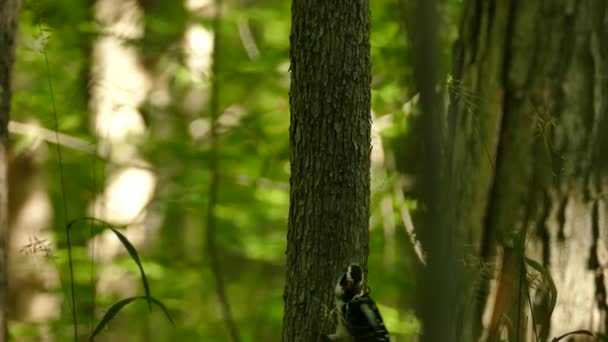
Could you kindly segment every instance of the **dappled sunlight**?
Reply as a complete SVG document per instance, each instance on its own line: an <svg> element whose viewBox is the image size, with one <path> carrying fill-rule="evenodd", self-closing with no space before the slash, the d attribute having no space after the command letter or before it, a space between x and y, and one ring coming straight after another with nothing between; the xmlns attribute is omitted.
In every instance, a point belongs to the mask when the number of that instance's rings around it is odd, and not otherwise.
<svg viewBox="0 0 608 342"><path fill-rule="evenodd" d="M60 299L48 292L57 290L60 286L59 275L53 264L53 259L56 252L56 247L50 225L53 215L51 202L44 186L36 179L22 179L15 175L13 181L19 180L23 182L32 182L32 184L12 183L11 185L26 189L31 186L32 192L27 195L17 213L10 213L15 216L10 218L12 234L7 244L9 248L9 272L8 285L13 293L11 300L16 307L15 316L27 322L47 322L58 317L60 313Z"/></svg>
<svg viewBox="0 0 608 342"><path fill-rule="evenodd" d="M191 72L190 75L197 78L192 80L200 82L202 81L201 77L207 73L211 65L211 58L213 47L213 33L209 30L200 25L190 25L185 32L184 49L186 53L186 65Z"/></svg>
<svg viewBox="0 0 608 342"><path fill-rule="evenodd" d="M381 117L372 112L371 142L372 146L371 157L372 199L377 199L375 207L370 218L370 231L381 224L384 237L383 260L384 269L393 269L396 261L399 257L398 253L399 249L396 234L397 225L403 228L410 241L412 247L420 262L424 263L425 258L420 243L416 237L410 211L403 194L407 189L403 180L404 176L397 168L395 164L396 152L389 146L383 145L383 134L390 129L394 129L399 121L395 116L404 114L398 112L386 114Z"/></svg>
<svg viewBox="0 0 608 342"><path fill-rule="evenodd" d="M138 111L139 105L144 101L151 84L147 74L140 64L135 46L128 46L126 39L135 39L143 33L141 23L141 12L135 0L98 0L96 4L96 17L104 25L102 30L108 34L100 36L94 44L92 75L93 79L91 107L94 116L95 130L102 140L109 140L114 143L123 141L131 135L141 135L145 130L144 123Z"/></svg>
<svg viewBox="0 0 608 342"><path fill-rule="evenodd" d="M116 225L128 225L122 232L134 246L142 246L146 240L147 231L143 223L147 211L147 207L153 196L156 178L152 172L138 168L126 168L112 174L104 193L93 202L90 209L92 216ZM109 262L118 255L126 255L124 247L111 231L105 231L89 243L89 250L93 253L92 257L99 262Z"/></svg>
<svg viewBox="0 0 608 342"><path fill-rule="evenodd" d="M141 287L137 274L130 272L123 267L121 267L114 265L106 265L105 267L101 268L98 275L99 279L96 286L97 291L107 296L114 296L123 298L137 295L140 291Z"/></svg>
<svg viewBox="0 0 608 342"><path fill-rule="evenodd" d="M587 326L602 326L603 322L594 320L597 310L594 306L594 290L595 272L579 265L588 265L590 257L588 253L594 243L593 238L593 223L589 214L593 206L585 202L581 188L572 191L564 211L562 219L558 217L558 204L554 209L555 216L549 221L550 239L554 241L567 241L557 245L550 251L551 259L551 265L556 265L552 275L558 294L567 293L572 295L557 296L557 303L551 319L554 333L559 335L572 330L572 327ZM590 315L582 315L578 314L581 310Z"/></svg>
<svg viewBox="0 0 608 342"><path fill-rule="evenodd" d="M31 322L41 323L60 318L60 312L61 300L55 295L47 293L33 293L29 298L29 304L24 315L25 316L24 320Z"/></svg>
<svg viewBox="0 0 608 342"><path fill-rule="evenodd" d="M246 115L247 112L245 108L239 105L232 105L225 109L225 110L220 116L217 120L221 128L225 130L235 128L237 128L241 123L242 118Z"/></svg>
<svg viewBox="0 0 608 342"><path fill-rule="evenodd" d="M110 0L97 0L96 5L96 17L102 25L103 34L94 43L93 62L91 71L93 80L90 107L92 111L95 132L97 136L100 152L108 157L111 162L123 163L136 161L145 164L141 155L140 146L147 131L140 109L152 88L152 80L141 63L139 54L135 46L129 44L128 40L140 38L143 34L142 13L136 1ZM156 176L151 170L123 166L107 168L107 180L105 186L91 203L88 210L95 218L114 224L127 226L122 232L134 247L142 249L149 233L143 222L157 182ZM97 276L97 288L102 295L111 293L122 295L135 292L136 278L127 278L109 264L119 255L126 255L125 248L111 231L105 231L88 242L89 255L96 261L104 264Z"/></svg>
<svg viewBox="0 0 608 342"><path fill-rule="evenodd" d="M147 170L136 168L126 168L113 173L108 180L106 187L102 195L92 204L91 211L92 215L103 220L117 224L130 224L145 213L146 207L153 195L156 179L153 173Z"/></svg>
<svg viewBox="0 0 608 342"><path fill-rule="evenodd" d="M182 48L186 56L185 65L188 70L188 76L189 80L194 86L187 90L183 100L182 106L186 112L198 115L204 110L208 100L208 93L206 90L209 84L209 72L211 65L211 60L213 44L213 33L199 24L189 25L184 35L183 47Z"/></svg>
<svg viewBox="0 0 608 342"><path fill-rule="evenodd" d="M114 142L123 141L131 135L141 135L144 131L144 123L137 109L143 100L150 85L145 74L137 62L135 48L128 48L115 38L105 37L95 46L95 57L101 61L93 71L96 82L93 88L92 110L95 114L95 128L98 135Z"/></svg>
<svg viewBox="0 0 608 342"><path fill-rule="evenodd" d="M23 206L14 220L15 229L11 236L12 240L10 244L15 248L20 249L30 243L33 237L46 240L51 238L52 234L48 229L50 220L52 217L52 209L49 197L43 189L37 189L30 196Z"/></svg>
<svg viewBox="0 0 608 342"><path fill-rule="evenodd" d="M386 122L391 119L391 115L386 115L380 118L372 112L371 115L372 119L371 138L371 147L372 145L371 155L372 173L375 168L382 168L384 164L384 147L383 147L381 134L383 129L387 127L387 125L392 123L390 120L388 124Z"/></svg>
<svg viewBox="0 0 608 342"><path fill-rule="evenodd" d="M213 0L185 0L185 5L188 10L192 12L197 12L205 8L213 6Z"/></svg>
<svg viewBox="0 0 608 342"><path fill-rule="evenodd" d="M189 132L193 140L199 140L206 136L210 129L210 125L209 120L208 120L204 118L198 118L189 123Z"/></svg>

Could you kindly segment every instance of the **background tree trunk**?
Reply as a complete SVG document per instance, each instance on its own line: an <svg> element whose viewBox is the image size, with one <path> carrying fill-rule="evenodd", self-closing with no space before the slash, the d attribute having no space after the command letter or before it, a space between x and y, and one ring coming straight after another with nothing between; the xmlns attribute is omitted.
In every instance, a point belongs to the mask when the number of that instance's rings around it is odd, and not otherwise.
<svg viewBox="0 0 608 342"><path fill-rule="evenodd" d="M504 327L509 326L510 341L524 330L525 322L535 322L538 334L544 339L577 329L605 332L608 327L605 268L608 258L608 207L605 200L607 158L602 155L608 146L608 76L608 3L600 0L580 2L561 0L547 2L514 0L493 2L471 0L464 3L460 38L455 47L455 65L451 87L450 125L453 129L452 171L454 180L451 196L457 207L453 219L458 230L466 236L473 255L479 255L483 264L496 266L497 282L491 286L487 280L475 288L478 299L473 322L480 322L483 313L483 325L473 327L473 335L483 331L483 337L491 340ZM556 308L551 317L547 307L546 281L533 286L534 317L530 317L528 298L521 290L525 268L522 250L550 271L558 292ZM488 280L491 275L481 273L479 278Z"/></svg>
<svg viewBox="0 0 608 342"><path fill-rule="evenodd" d="M292 0L291 65L292 76L290 97L291 111L290 145L291 153L291 186L287 254L287 273L284 303L283 341L316 341L321 333L328 333L335 327L331 318L324 314L323 306L333 306L333 289L339 275L350 262L358 262L365 266L367 262L370 182L370 84L371 78L369 32L369 4L367 0L348 1Z"/></svg>
<svg viewBox="0 0 608 342"><path fill-rule="evenodd" d="M20 8L20 1L16 0L2 0L0 3L0 52L0 96L0 342L8 341L8 295L7 297L8 283L7 264L8 220L7 213L8 205L7 162L8 164L7 154L9 137L8 132L8 127L11 98L11 73L14 57L14 52L19 10Z"/></svg>
<svg viewBox="0 0 608 342"><path fill-rule="evenodd" d="M444 171L448 168L445 123L445 71L443 67L440 34L443 29L439 15L439 1L429 0L418 0L413 2L403 1L403 7L410 16L406 22L414 56L414 73L416 86L420 95L421 118L415 122L420 148L417 157L418 170L417 185L420 194L422 223L417 232L426 255L426 265L417 272L421 284L417 302L417 310L421 323L421 341L449 341L459 334L462 325L456 319L463 306L462 299L459 295L462 291L462 241L452 228L448 215L451 203L445 194L449 192L449 173Z"/></svg>

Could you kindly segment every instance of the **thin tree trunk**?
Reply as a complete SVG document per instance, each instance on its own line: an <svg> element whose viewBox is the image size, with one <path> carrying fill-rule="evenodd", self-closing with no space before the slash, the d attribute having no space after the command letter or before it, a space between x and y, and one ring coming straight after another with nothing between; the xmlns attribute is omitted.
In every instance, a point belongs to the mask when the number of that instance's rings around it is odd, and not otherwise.
<svg viewBox="0 0 608 342"><path fill-rule="evenodd" d="M220 169L218 163L219 159L218 154L219 145L218 140L218 118L220 115L220 62L222 37L221 33L222 19L222 0L215 0L214 4L216 10L213 21L214 38L213 43L213 57L210 100L210 149L209 166L210 178L206 224L206 229L204 238L205 244L205 254L208 258L215 283L216 291L218 298L223 320L229 335L232 342L240 342L240 337L239 330L233 315L228 296L221 266L219 253L216 238L217 227L216 220L216 207L218 203Z"/></svg>
<svg viewBox="0 0 608 342"><path fill-rule="evenodd" d="M7 215L8 201L7 164L8 163L7 154L9 138L8 127L11 99L11 73L13 64L16 34L20 4L20 0L0 0L0 52L0 96L0 342L8 341L8 276L7 272L8 236L8 213Z"/></svg>
<svg viewBox="0 0 608 342"><path fill-rule="evenodd" d="M496 265L497 282L490 287L487 275L480 275L482 285L475 289L478 298L471 335L492 341L506 328L511 340L537 335L543 340L578 328L604 332L608 329L608 307L606 303L606 282L603 269L608 262L608 212L605 201L607 160L604 156L608 143L605 133L608 129L608 67L608 4L604 1L497 1L468 0L464 4L460 39L456 45L455 65L451 90L450 124L453 130L453 173L456 179L452 194L460 214L454 217L455 228L467 235L472 252L488 265ZM525 262L523 251L550 271L557 288L557 306L552 316L547 304L551 295L547 281L542 279L528 290L525 275L533 271Z"/></svg>
<svg viewBox="0 0 608 342"><path fill-rule="evenodd" d="M461 314L463 298L459 294L463 287L462 256L462 238L452 227L450 217L454 203L450 201L451 174L447 172L449 161L445 158L452 153L446 144L445 99L445 73L442 63L442 52L440 42L441 21L438 14L439 1L429 0L417 0L408 8L408 2L403 2L407 13L411 13L408 30L414 52L416 85L419 91L421 112L419 136L422 144L418 162L421 166L419 177L420 191L422 201L424 224L418 226L420 240L427 256L427 264L419 273L422 286L418 298L417 309L422 322L421 341L453 341L460 332L461 328L457 318Z"/></svg>
<svg viewBox="0 0 608 342"><path fill-rule="evenodd" d="M367 0L347 1L305 0L292 0L291 63L292 76L290 97L291 111L290 143L291 177L290 207L288 233L286 286L284 296L285 312L283 324L283 341L317 341L321 333L328 333L335 328L334 321L323 309L333 307L333 289L339 275L350 262L367 263L370 183L370 84L371 78L369 32L369 4Z"/></svg>

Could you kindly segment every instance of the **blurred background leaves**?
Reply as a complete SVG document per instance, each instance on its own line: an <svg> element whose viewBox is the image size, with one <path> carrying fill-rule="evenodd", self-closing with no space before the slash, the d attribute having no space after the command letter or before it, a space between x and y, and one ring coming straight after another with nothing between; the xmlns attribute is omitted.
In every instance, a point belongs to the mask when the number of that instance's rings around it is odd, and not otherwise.
<svg viewBox="0 0 608 342"><path fill-rule="evenodd" d="M75 139L81 148L62 143L62 172L67 184L64 191L60 186L60 170L52 135L11 130L15 160L27 160L31 173L16 172L9 186L27 191L22 204L11 214L24 216L35 191L45 195L50 205L47 216L29 236L48 235L53 257L44 257L48 267L58 273L59 282L34 285L33 291L58 298L60 306L52 306L54 313L35 319L17 309L9 330L16 340L65 340L71 336L65 229L65 222L98 213L100 207L111 208L111 181L133 169L149 171L151 196L133 222L124 222L110 213L106 219L128 226L126 235L139 251L154 297L166 304L176 324L167 323L159 309L149 313L144 302L124 308L99 336L98 341L228 341L216 298L211 272L201 250L209 181L208 113L212 4L206 1L172 1L152 0L124 1L28 0L22 12L14 72L13 122L54 130L53 107L47 80L53 83L59 132ZM285 248L289 192L288 134L289 130L289 0L227 0L224 5L220 68L219 166L220 176L217 209L217 242L228 295L243 341L279 341L282 322ZM416 193L412 193L416 138L411 123L417 112L410 51L404 30L406 17L401 2L396 0L372 0L372 86L374 127L369 282L396 341L414 341L419 325L413 314L414 271L419 263L406 229L407 217L416 215ZM113 247L88 223L73 231L77 309L83 337L114 301L137 294L139 272L124 252L109 253ZM99 112L105 96L99 89L122 89L136 73L143 75L143 99L130 103L143 126L119 142L112 140L112 130L100 133ZM139 69L122 73L126 80L98 75L104 63L129 65L120 59L106 60L96 54L99 45L107 36L119 42L114 49L133 52ZM448 66L451 44L456 34L460 1L445 1L442 10L448 32L443 32L445 59ZM127 181L132 186L118 192L127 202L134 201L140 188ZM29 291L14 303L21 308L39 304ZM122 127L129 123L116 103L108 110ZM119 24L126 22L135 29L121 35ZM26 290L16 277L15 292ZM68 217L64 217L62 196L66 197ZM24 230L14 223L13 231ZM103 10L115 16L103 17Z"/></svg>

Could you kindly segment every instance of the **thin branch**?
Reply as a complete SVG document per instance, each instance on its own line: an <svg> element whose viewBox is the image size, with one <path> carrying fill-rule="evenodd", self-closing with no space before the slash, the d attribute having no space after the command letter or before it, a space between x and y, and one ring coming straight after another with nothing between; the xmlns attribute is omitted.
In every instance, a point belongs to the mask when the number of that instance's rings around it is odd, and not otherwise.
<svg viewBox="0 0 608 342"><path fill-rule="evenodd" d="M35 124L30 124L14 121L10 121L8 127L9 133L29 136L50 143L54 144L87 154L93 155L97 160L119 167L131 167L156 172L155 168L141 161L121 162L117 162L112 160L109 153L102 153L98 151L97 143L90 143L85 140L66 134L57 132Z"/></svg>
<svg viewBox="0 0 608 342"><path fill-rule="evenodd" d="M594 337L594 335L591 331L583 329L581 330L577 330L565 333L565 334L558 336L560 337L555 337L555 338L550 341L552 342L556 342L561 340L571 335L582 335L587 336Z"/></svg>
<svg viewBox="0 0 608 342"><path fill-rule="evenodd" d="M95 154L95 145L87 142L85 140L51 130L34 124L23 123L11 120L8 125L8 129L10 133L24 135L41 139L47 142L64 146L74 150L89 154Z"/></svg>
<svg viewBox="0 0 608 342"><path fill-rule="evenodd" d="M257 46L247 18L244 17L239 19L238 24L239 37L240 37L243 46L250 60L257 60L260 56L260 52Z"/></svg>
<svg viewBox="0 0 608 342"><path fill-rule="evenodd" d="M205 240L205 248L216 284L216 289L224 321L233 342L240 341L238 329L231 312L230 305L227 296L223 277L218 257L216 239L216 230L215 209L218 201L219 181L218 152L218 134L217 130L219 113L219 86L218 75L220 58L221 18L222 0L215 0L215 14L213 23L214 33L213 53L211 86L210 105L210 144L209 171L211 175L210 180L208 200L208 205Z"/></svg>
<svg viewBox="0 0 608 342"><path fill-rule="evenodd" d="M416 236L415 230L412 218L408 208L406 204L402 204L399 208L400 215L405 229L406 233L410 239L415 253L422 265L426 265L426 260L424 252L421 245ZM399 183L395 183L393 190L395 195L398 199L398 202L403 203L404 201L403 196L403 190Z"/></svg>

